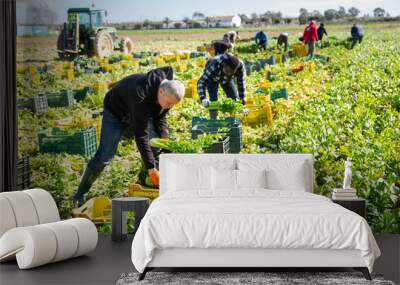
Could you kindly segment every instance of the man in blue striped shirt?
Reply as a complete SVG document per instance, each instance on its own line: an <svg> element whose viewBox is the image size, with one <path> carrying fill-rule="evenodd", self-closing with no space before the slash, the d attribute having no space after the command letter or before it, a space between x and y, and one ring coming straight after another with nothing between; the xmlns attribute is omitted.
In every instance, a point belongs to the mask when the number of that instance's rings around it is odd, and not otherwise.
<svg viewBox="0 0 400 285"><path fill-rule="evenodd" d="M207 107L211 101L218 101L218 89L220 84L228 98L236 100L240 99L243 104L245 104L246 92L246 71L243 62L233 55L225 52L224 54L215 56L208 61L202 75L197 83L197 88L199 97L203 105ZM206 88L210 97L209 101L206 96ZM236 81L238 89L236 89L234 77Z"/></svg>

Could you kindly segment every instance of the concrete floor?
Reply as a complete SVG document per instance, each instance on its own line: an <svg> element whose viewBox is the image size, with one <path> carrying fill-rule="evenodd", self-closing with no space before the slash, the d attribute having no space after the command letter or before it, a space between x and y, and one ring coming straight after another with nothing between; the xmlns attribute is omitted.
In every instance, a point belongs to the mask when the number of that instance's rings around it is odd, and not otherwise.
<svg viewBox="0 0 400 285"><path fill-rule="evenodd" d="M115 284L122 273L133 272L135 271L130 258L132 240L134 236L130 236L123 242L111 242L111 235L99 235L99 240L96 250L88 255L28 270L19 270L16 261L0 264L0 285L20 285L25 284L33 285L56 284L95 284L99 285L106 284ZM377 241L382 252L382 256L376 261L374 272L380 274L384 275L385 279L391 280L400 285L399 280L399 265L400 245L398 236L377 236ZM337 268L325 269L310 268L306 269L295 269L282 269L282 271L348 271L352 269ZM181 268L179 271L184 271L189 270ZM270 271L281 271L275 268ZM162 269L160 270L175 271L170 269ZM210 269L204 269L206 272Z"/></svg>
<svg viewBox="0 0 400 285"><path fill-rule="evenodd" d="M130 259L132 236L123 242L116 243L111 241L111 235L100 235L96 250L86 256L83 256L27 270L19 270L16 261L0 264L0 285L6 285L27 284L31 285L56 284L77 284L81 285L86 284L106 284L108 285L116 283L122 273L133 272L134 268Z"/></svg>

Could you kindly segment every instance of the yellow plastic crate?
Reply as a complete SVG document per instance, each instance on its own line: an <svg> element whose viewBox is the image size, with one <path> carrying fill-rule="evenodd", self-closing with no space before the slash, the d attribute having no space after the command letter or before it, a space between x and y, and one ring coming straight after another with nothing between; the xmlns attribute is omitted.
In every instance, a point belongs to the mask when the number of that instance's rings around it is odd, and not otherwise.
<svg viewBox="0 0 400 285"><path fill-rule="evenodd" d="M85 204L78 208L72 209L72 216L76 218L78 217L90 219L94 224L101 224L111 222L111 200L106 197L95 197L88 200Z"/></svg>
<svg viewBox="0 0 400 285"><path fill-rule="evenodd" d="M28 65L26 72L27 73L31 75L36 75L38 72L37 67L33 65Z"/></svg>
<svg viewBox="0 0 400 285"><path fill-rule="evenodd" d="M294 52L296 56L303 57L307 56L307 51L308 53L307 46L305 44L299 43L297 43L292 45L293 52Z"/></svg>
<svg viewBox="0 0 400 285"><path fill-rule="evenodd" d="M271 105L268 103L263 104L265 105L259 106L254 105L250 106L246 106L246 108L250 110L250 112L247 116L243 116L242 120L243 124L248 125L262 125L266 124L271 125L273 121L273 117Z"/></svg>
<svg viewBox="0 0 400 285"><path fill-rule="evenodd" d="M129 54L130 55L126 54L121 54L122 59L124 60L128 60L128 61L133 59L133 56Z"/></svg>
<svg viewBox="0 0 400 285"><path fill-rule="evenodd" d="M27 71L27 67L23 66L17 66L17 73L20 74L25 74Z"/></svg>
<svg viewBox="0 0 400 285"><path fill-rule="evenodd" d="M161 56L161 58L167 63L172 62L176 62L177 60L176 61L177 57L179 62L179 55L177 55L173 53L166 53Z"/></svg>
<svg viewBox="0 0 400 285"><path fill-rule="evenodd" d="M197 81L196 79L192 79L190 80L189 80L185 89L185 96L186 98L190 98L197 99L198 98L197 89Z"/></svg>
<svg viewBox="0 0 400 285"><path fill-rule="evenodd" d="M75 78L74 70L72 69L67 69L65 70L64 71L64 72L62 76L63 79L66 79L70 81L74 80Z"/></svg>
<svg viewBox="0 0 400 285"><path fill-rule="evenodd" d="M122 69L120 68L122 68L120 63L115 63L111 65L113 66L112 67L113 71L117 71Z"/></svg>
<svg viewBox="0 0 400 285"><path fill-rule="evenodd" d="M74 67L74 62L67 62L63 63L63 68L67 70L69 69L73 69Z"/></svg>
<svg viewBox="0 0 400 285"><path fill-rule="evenodd" d="M157 198L159 197L159 189L146 187L136 183L132 182L128 184L128 196L133 197L143 197L148 198L152 201Z"/></svg>
<svg viewBox="0 0 400 285"><path fill-rule="evenodd" d="M184 72L188 70L188 68L187 64L181 63L176 66L176 71L179 72Z"/></svg>
<svg viewBox="0 0 400 285"><path fill-rule="evenodd" d="M34 75L31 77L33 83L39 83L41 79L40 75L38 74Z"/></svg>
<svg viewBox="0 0 400 285"><path fill-rule="evenodd" d="M120 63L121 67L124 69L128 68L129 66L129 64L127 60L122 60Z"/></svg>
<svg viewBox="0 0 400 285"><path fill-rule="evenodd" d="M316 69L316 65L314 61L310 61L307 65L307 70L311 72L314 72Z"/></svg>
<svg viewBox="0 0 400 285"><path fill-rule="evenodd" d="M93 84L93 89L97 92L106 92L108 89L108 83L106 82L97 82Z"/></svg>
<svg viewBox="0 0 400 285"><path fill-rule="evenodd" d="M273 84L271 82L267 81L262 81L261 83L260 81L259 88L266 91L267 91L273 87Z"/></svg>
<svg viewBox="0 0 400 285"><path fill-rule="evenodd" d="M198 46L197 49L198 52L205 52L207 48L207 46L205 45L201 46Z"/></svg>
<svg viewBox="0 0 400 285"><path fill-rule="evenodd" d="M109 63L109 62L108 58L101 58L99 64L100 62L100 66L104 65L108 65Z"/></svg>
<svg viewBox="0 0 400 285"><path fill-rule="evenodd" d="M205 59L197 59L196 62L196 66L200 68L204 68L207 62L207 60Z"/></svg>
<svg viewBox="0 0 400 285"><path fill-rule="evenodd" d="M154 60L156 66L159 67L165 65L165 61L162 59L164 58L158 57Z"/></svg>

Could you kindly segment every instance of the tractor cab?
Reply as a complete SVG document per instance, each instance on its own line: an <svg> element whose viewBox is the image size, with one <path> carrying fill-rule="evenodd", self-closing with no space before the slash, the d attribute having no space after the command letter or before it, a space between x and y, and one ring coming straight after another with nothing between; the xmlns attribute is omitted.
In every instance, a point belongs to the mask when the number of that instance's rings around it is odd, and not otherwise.
<svg viewBox="0 0 400 285"><path fill-rule="evenodd" d="M68 19L79 18L79 20L80 26L89 29L106 26L105 25L107 15L107 11L105 10L91 10L88 8L72 8L68 9ZM70 20L67 21L70 22Z"/></svg>
<svg viewBox="0 0 400 285"><path fill-rule="evenodd" d="M92 55L96 55L102 57L108 57L114 50L118 50L131 52L132 46L130 39L118 39L115 28L106 26L106 22L107 10L92 10L89 8L69 8L68 11L67 21L64 25L58 39L57 48L60 58L65 59L71 59L81 54Z"/></svg>

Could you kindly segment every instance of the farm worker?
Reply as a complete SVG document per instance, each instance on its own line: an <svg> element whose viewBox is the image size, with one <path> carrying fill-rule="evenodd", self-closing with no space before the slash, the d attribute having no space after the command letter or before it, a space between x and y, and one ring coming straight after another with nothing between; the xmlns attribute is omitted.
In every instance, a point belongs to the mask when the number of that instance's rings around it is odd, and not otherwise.
<svg viewBox="0 0 400 285"><path fill-rule="evenodd" d="M228 42L220 40L214 40L216 41L212 41L211 45L212 49L214 52L213 56L223 54L229 50L232 46L232 44Z"/></svg>
<svg viewBox="0 0 400 285"><path fill-rule="evenodd" d="M95 155L89 162L87 166L78 188L73 198L75 206L78 206L84 202L84 194L88 192L95 181L103 170L113 159L122 136L126 133L134 137L142 159L152 181L154 185L159 185L159 174L156 168L156 160L149 143L151 136L155 137L168 138L168 128L166 116L170 108L182 100L185 92L184 85L179 81L173 80L174 70L170 67L164 67L152 70L145 74L134 74L126 77L117 83L105 96L100 142L99 146Z"/></svg>
<svg viewBox="0 0 400 285"><path fill-rule="evenodd" d="M268 38L266 34L262 31L260 31L256 33L255 37L255 41L256 45L260 47L265 51L268 43Z"/></svg>
<svg viewBox="0 0 400 285"><path fill-rule="evenodd" d="M327 32L325 28L324 23L321 23L319 27L318 28L317 32L319 41L320 41L320 45L322 48L322 43L324 35L328 36Z"/></svg>
<svg viewBox="0 0 400 285"><path fill-rule="evenodd" d="M223 41L224 41L231 44L233 50L235 42L240 39L238 31L231 31L226 33L223 36Z"/></svg>
<svg viewBox="0 0 400 285"><path fill-rule="evenodd" d="M351 48L352 50L357 43L357 42L361 44L361 43L363 39L364 33L363 28L359 25L355 23L354 23L351 29L351 31L352 43Z"/></svg>
<svg viewBox="0 0 400 285"><path fill-rule="evenodd" d="M278 47L282 45L284 45L284 52L287 52L289 44L288 37L288 33L285 33L283 32L278 36L277 41L277 45Z"/></svg>
<svg viewBox="0 0 400 285"><path fill-rule="evenodd" d="M308 46L308 56L312 58L314 56L315 50L315 44L317 40L318 42L318 37L317 28L315 22L312 20L311 20L308 26L305 28L303 36L303 42L307 44Z"/></svg>
<svg viewBox="0 0 400 285"><path fill-rule="evenodd" d="M224 53L224 54L216 56L208 60L202 75L197 83L198 94L203 106L207 107L211 101L218 101L218 89L220 84L228 97L236 100L240 99L243 104L245 104L246 90L246 73L244 64L235 56L229 53ZM208 91L210 99L206 99L206 88ZM238 89L236 89L234 77L236 80Z"/></svg>

